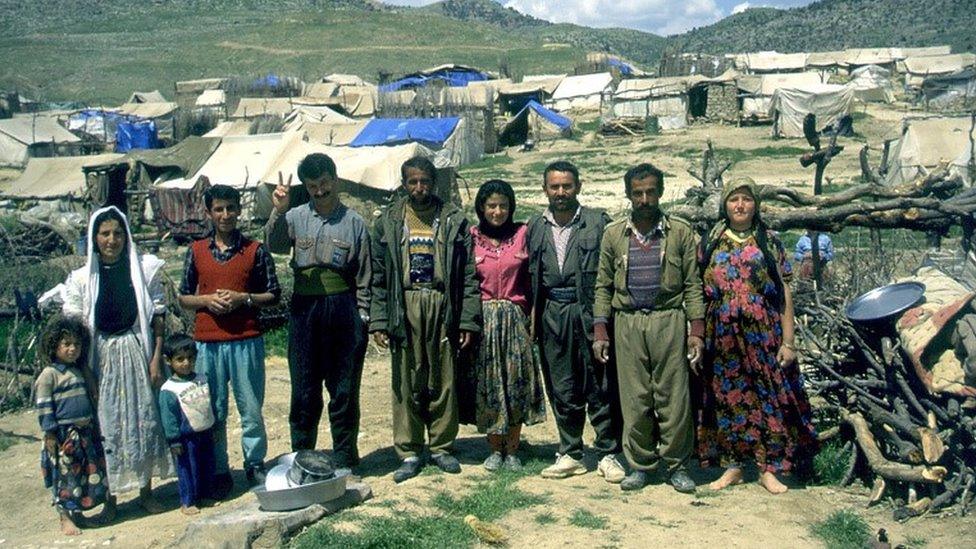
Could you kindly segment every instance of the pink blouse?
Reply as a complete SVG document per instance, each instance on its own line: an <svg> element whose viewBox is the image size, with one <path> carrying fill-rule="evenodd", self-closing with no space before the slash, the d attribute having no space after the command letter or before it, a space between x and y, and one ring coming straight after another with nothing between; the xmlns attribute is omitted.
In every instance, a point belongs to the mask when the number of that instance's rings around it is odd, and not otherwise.
<svg viewBox="0 0 976 549"><path fill-rule="evenodd" d="M481 295L482 301L497 300L509 300L527 312L529 307L527 293L529 285L528 258L526 242L527 226L522 224L517 229L513 236L496 246L486 237L481 234L476 225L471 228L473 240L477 274L480 281Z"/></svg>

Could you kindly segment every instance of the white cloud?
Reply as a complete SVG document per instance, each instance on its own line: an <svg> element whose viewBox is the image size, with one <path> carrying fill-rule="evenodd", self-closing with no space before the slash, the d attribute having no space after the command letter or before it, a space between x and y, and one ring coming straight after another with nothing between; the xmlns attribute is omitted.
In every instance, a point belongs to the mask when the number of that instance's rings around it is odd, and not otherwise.
<svg viewBox="0 0 976 549"><path fill-rule="evenodd" d="M742 12L751 7L752 7L749 1L738 4L731 9L731 14L737 14Z"/></svg>
<svg viewBox="0 0 976 549"><path fill-rule="evenodd" d="M685 0L681 1L667 0L507 0L504 5L533 16L555 22L573 23L593 27L615 27L636 28L662 34L672 34L682 32L696 26L706 25L715 22L725 15L715 0Z"/></svg>

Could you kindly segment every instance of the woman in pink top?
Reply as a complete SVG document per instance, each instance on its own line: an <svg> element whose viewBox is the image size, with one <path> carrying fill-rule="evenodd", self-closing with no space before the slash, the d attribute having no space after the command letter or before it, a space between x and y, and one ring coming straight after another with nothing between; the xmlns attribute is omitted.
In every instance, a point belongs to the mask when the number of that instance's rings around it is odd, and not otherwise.
<svg viewBox="0 0 976 549"><path fill-rule="evenodd" d="M477 363L476 421L479 432L487 433L491 453L484 463L486 470L494 471L504 467L521 470L521 463L516 455L522 426L543 422L545 418L545 403L539 368L528 329L529 288L528 257L526 249L526 225L513 222L515 198L511 185L501 180L490 180L481 186L475 199L475 210L480 223L472 228L477 274L479 278L483 305L484 325Z"/></svg>

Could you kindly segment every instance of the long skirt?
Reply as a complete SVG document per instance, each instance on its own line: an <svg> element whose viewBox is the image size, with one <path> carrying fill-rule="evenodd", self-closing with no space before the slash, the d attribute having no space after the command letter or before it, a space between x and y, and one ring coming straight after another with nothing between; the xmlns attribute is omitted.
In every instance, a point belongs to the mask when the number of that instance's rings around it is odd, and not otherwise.
<svg viewBox="0 0 976 549"><path fill-rule="evenodd" d="M147 485L152 477L168 478L175 474L169 450L163 434L155 391L152 386L143 347L137 335L131 331L110 336L99 334L97 338L97 363L99 367L99 379L98 418L104 438L109 484L112 492L117 494L135 490Z"/></svg>
<svg viewBox="0 0 976 549"><path fill-rule="evenodd" d="M59 427L57 436L58 448L57 455L50 455L43 447L41 454L41 465L45 486L51 489L55 506L60 510L71 512L90 509L104 502L108 489L105 458L98 430L91 424L82 426L71 425Z"/></svg>
<svg viewBox="0 0 976 549"><path fill-rule="evenodd" d="M537 356L527 329L527 319L521 308L510 301L494 300L483 302L484 325L476 369L477 375L476 411L478 432L499 435L507 434L511 426L536 424L545 421L545 404L543 388Z"/></svg>

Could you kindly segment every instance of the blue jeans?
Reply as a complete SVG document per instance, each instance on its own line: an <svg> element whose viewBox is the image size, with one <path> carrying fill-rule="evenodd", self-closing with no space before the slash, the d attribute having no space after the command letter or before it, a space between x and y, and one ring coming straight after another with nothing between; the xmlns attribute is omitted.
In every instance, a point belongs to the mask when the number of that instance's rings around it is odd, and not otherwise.
<svg viewBox="0 0 976 549"><path fill-rule="evenodd" d="M262 465L267 454L267 436L262 413L265 389L265 355L263 335L243 340L223 342L197 342L197 355L196 369L207 376L216 415L213 431L215 462L215 472L220 475L229 471L226 428L229 395L228 386L232 387L241 422L242 432L241 442L245 468Z"/></svg>

